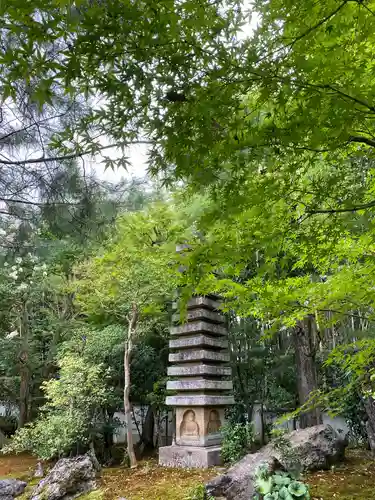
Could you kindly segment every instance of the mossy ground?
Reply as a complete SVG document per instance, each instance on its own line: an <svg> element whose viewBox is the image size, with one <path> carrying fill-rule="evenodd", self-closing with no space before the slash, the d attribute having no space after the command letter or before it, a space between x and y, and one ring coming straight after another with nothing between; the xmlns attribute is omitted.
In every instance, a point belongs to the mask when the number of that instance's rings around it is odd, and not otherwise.
<svg viewBox="0 0 375 500"><path fill-rule="evenodd" d="M82 500L115 500L123 496L129 500L187 500L192 489L219 473L215 469L205 470L191 470L169 469L158 467L156 460L149 460L141 463L137 469L133 470L122 468L104 468L102 476L98 482L99 490L81 497ZM371 455L364 451L358 451L348 450L346 462L332 471L318 472L308 475L305 479L311 488L312 498L316 500L329 500L333 499L350 500L375 500L375 461ZM0 477L15 477L25 480L30 480L36 464L36 459L25 455L10 457L4 457L0 455Z"/></svg>
<svg viewBox="0 0 375 500"><path fill-rule="evenodd" d="M306 480L310 486L310 490L313 498L320 500L329 500L333 499L348 500L375 500L375 459L370 453L362 450L347 450L347 457L344 463L331 471L317 472L306 477Z"/></svg>

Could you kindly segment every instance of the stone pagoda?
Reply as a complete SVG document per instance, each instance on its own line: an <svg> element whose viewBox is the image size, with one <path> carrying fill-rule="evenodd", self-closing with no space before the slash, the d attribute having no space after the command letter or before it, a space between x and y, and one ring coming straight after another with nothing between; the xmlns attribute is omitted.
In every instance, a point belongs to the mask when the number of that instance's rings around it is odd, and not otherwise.
<svg viewBox="0 0 375 500"><path fill-rule="evenodd" d="M225 419L225 408L234 403L231 369L228 365L229 359L227 331L225 319L218 311L220 305L216 296L197 297L190 300L187 307L186 324L179 324L180 317L177 311L173 316L173 325L170 330L171 338L169 343L170 351L169 360L171 364L168 370L169 380L166 388L176 394L166 397L166 404L175 408L175 441L172 446L160 447L159 452L159 464L170 467L207 467L221 464L220 451L221 436L220 429Z"/></svg>

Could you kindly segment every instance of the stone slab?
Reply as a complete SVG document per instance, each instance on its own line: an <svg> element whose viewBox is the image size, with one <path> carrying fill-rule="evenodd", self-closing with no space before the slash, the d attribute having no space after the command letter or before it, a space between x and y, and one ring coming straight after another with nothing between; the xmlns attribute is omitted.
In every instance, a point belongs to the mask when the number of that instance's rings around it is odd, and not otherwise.
<svg viewBox="0 0 375 500"><path fill-rule="evenodd" d="M218 297L208 297L196 296L198 297L194 297L188 301L187 307L188 309L192 309L198 307L203 307L212 310L220 310L220 301ZM179 305L178 301L174 301L172 305L173 310L178 310L179 306Z"/></svg>
<svg viewBox="0 0 375 500"><path fill-rule="evenodd" d="M177 445L190 446L209 446L220 445L222 441L222 435L220 430L225 421L225 412L224 407L176 407L176 431L175 436Z"/></svg>
<svg viewBox="0 0 375 500"><path fill-rule="evenodd" d="M166 396L166 405L169 406L225 406L234 404L234 397L230 395L216 395L194 394L190 395L186 394L187 395Z"/></svg>
<svg viewBox="0 0 375 500"><path fill-rule="evenodd" d="M225 352L215 351L211 351L204 349L188 349L175 353L169 353L169 361L173 363L174 362L186 362L204 360L215 362L229 362L229 353Z"/></svg>
<svg viewBox="0 0 375 500"><path fill-rule="evenodd" d="M223 464L222 463L220 454L221 446L203 447L185 446L171 445L173 446L159 447L159 465L166 467L177 468L207 468Z"/></svg>
<svg viewBox="0 0 375 500"><path fill-rule="evenodd" d="M220 380L212 380L204 379L198 380L186 379L188 380L168 381L167 384L167 390L176 391L190 391L209 390L228 391L233 389L233 385L232 381Z"/></svg>
<svg viewBox="0 0 375 500"><path fill-rule="evenodd" d="M201 375L220 376L230 377L232 375L232 371L230 367L226 366L215 365L199 364L191 364L187 365L175 366L168 367L168 376L197 376Z"/></svg>
<svg viewBox="0 0 375 500"><path fill-rule="evenodd" d="M220 302L219 297L207 297L197 296L189 300L187 305L188 309L191 309L197 307L204 307L213 310L220 310L221 303Z"/></svg>
<svg viewBox="0 0 375 500"><path fill-rule="evenodd" d="M169 341L169 347L172 349L176 349L193 347L198 346L207 346L216 348L221 349L228 349L228 340L222 338L212 337L205 335L200 334L190 337L184 337L177 339L173 339Z"/></svg>
<svg viewBox="0 0 375 500"><path fill-rule="evenodd" d="M188 310L186 314L186 321L208 320L210 322L218 324L222 324L225 323L225 317L219 313L215 311L205 308L199 307L194 309ZM181 315L178 313L172 314L172 321L176 323L180 322Z"/></svg>
<svg viewBox="0 0 375 500"><path fill-rule="evenodd" d="M207 333L212 335L227 336L227 329L223 326L218 324L214 324L206 321L198 321L191 323L187 323L183 325L171 327L170 330L170 334L173 336L186 335L190 335L194 333Z"/></svg>

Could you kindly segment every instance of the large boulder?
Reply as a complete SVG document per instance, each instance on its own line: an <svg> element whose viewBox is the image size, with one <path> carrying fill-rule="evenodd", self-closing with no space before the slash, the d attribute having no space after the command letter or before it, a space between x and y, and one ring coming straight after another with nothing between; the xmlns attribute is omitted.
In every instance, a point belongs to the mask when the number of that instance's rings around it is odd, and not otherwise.
<svg viewBox="0 0 375 500"><path fill-rule="evenodd" d="M23 493L27 485L27 483L23 481L15 479L5 479L0 481L0 500L12 500Z"/></svg>
<svg viewBox="0 0 375 500"><path fill-rule="evenodd" d="M97 471L92 459L89 455L85 455L71 458L60 459L44 479L42 479L32 492L30 500L70 500L90 491L96 488L95 480Z"/></svg>
<svg viewBox="0 0 375 500"><path fill-rule="evenodd" d="M263 463L268 464L270 469L288 469L290 465L290 457L294 455L298 460L302 471L325 469L343 460L347 443L346 438L328 426L321 425L295 431L285 435L288 442L287 450L283 451L280 446L276 447L271 443L264 447L256 453L247 455L222 475L215 478L206 485L207 495L214 497L220 497L225 499L248 500L252 498L255 493L254 482L256 470Z"/></svg>

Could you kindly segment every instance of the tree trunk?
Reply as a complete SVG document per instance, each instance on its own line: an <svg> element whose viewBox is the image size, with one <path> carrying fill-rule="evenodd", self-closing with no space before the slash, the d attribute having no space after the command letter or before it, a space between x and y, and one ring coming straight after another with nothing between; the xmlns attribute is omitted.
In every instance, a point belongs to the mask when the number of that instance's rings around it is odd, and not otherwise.
<svg viewBox="0 0 375 500"><path fill-rule="evenodd" d="M373 398L370 397L365 400L364 406L367 415L366 428L368 439L369 446L372 452L375 453L375 402Z"/></svg>
<svg viewBox="0 0 375 500"><path fill-rule="evenodd" d="M130 398L131 377L130 370L130 358L132 351L132 343L133 335L137 325L138 315L137 305L133 304L129 319L128 336L125 342L124 357L124 406L125 420L127 428L127 447L130 463L130 467L133 468L137 467L137 462L134 450L134 447L132 431L132 418Z"/></svg>
<svg viewBox="0 0 375 500"><path fill-rule="evenodd" d="M29 333L28 328L28 318L27 305L24 304L22 312L22 317L20 323L20 333L22 337L22 344L21 351L19 355L20 368L19 366L20 377L19 412L20 410L19 421L19 428L21 428L27 423L29 414L30 383L29 356L29 352L28 337Z"/></svg>
<svg viewBox="0 0 375 500"><path fill-rule="evenodd" d="M316 352L315 347L313 327L314 318L310 316L302 321L298 321L293 333L296 361L297 381L299 401L301 406L308 401L311 393L318 388L317 377L317 371L315 357ZM303 414L300 418L300 428L310 427L322 423L321 411L317 408Z"/></svg>
<svg viewBox="0 0 375 500"><path fill-rule="evenodd" d="M147 410L145 420L142 429L142 433L141 440L144 447L144 451L149 451L154 449L154 439L155 421L153 408L150 405Z"/></svg>
<svg viewBox="0 0 375 500"><path fill-rule="evenodd" d="M28 420L29 410L29 381L30 383L29 370L27 365L28 359L28 355L27 351L22 351L20 358L20 396L19 409L20 413L19 418L19 428L24 427Z"/></svg>

